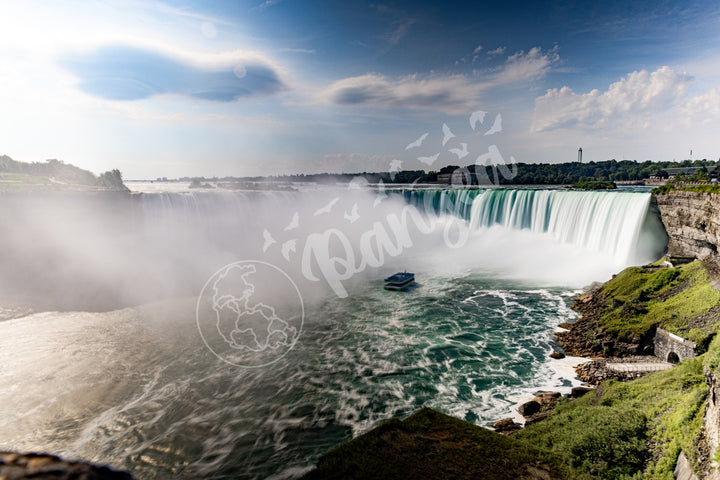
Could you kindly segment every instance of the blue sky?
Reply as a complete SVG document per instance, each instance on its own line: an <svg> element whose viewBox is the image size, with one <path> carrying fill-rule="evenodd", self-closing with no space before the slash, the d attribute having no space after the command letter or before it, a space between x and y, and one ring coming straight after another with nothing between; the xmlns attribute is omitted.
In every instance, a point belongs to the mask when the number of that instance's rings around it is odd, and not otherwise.
<svg viewBox="0 0 720 480"><path fill-rule="evenodd" d="M575 160L578 147L583 146L585 160L628 159L674 160L690 157L720 159L720 5L713 1L557 2L528 1L494 2L343 2L276 0L238 1L0 1L0 152L22 161L64 160L96 172L118 167L127 178L280 174L284 173L377 171L392 168L436 170L445 165L492 161L558 162ZM406 148L421 137L420 146Z"/></svg>

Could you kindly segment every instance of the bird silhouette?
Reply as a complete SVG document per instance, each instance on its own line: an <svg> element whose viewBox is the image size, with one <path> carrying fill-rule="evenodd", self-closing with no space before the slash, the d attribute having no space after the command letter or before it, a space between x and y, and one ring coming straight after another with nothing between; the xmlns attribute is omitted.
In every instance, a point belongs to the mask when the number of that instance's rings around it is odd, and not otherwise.
<svg viewBox="0 0 720 480"><path fill-rule="evenodd" d="M479 110L481 111L476 111L471 114L469 118L470 125L474 132L476 129L478 121L482 125L483 124L485 116L488 113L485 111L483 111Z"/></svg>
<svg viewBox="0 0 720 480"><path fill-rule="evenodd" d="M313 216L318 216L324 214L330 213L335 204L339 201L339 197L336 197L328 203L328 204L314 212Z"/></svg>
<svg viewBox="0 0 720 480"><path fill-rule="evenodd" d="M412 148L419 147L420 147L429 134L429 133L426 132L421 136L417 139L406 146L405 150L408 150Z"/></svg>
<svg viewBox="0 0 720 480"><path fill-rule="evenodd" d="M283 243L281 247L281 252L286 261L289 261L290 252L295 252L296 250L296 239L292 239Z"/></svg>
<svg viewBox="0 0 720 480"><path fill-rule="evenodd" d="M449 152L454 154L459 158L457 159L461 159L463 158L469 154L469 152L467 148L467 143L462 142L461 144L461 148L455 148L449 149Z"/></svg>
<svg viewBox="0 0 720 480"><path fill-rule="evenodd" d="M419 161L428 165L432 165L438 158L440 154L441 153L438 153L432 156L416 157Z"/></svg>
<svg viewBox="0 0 720 480"><path fill-rule="evenodd" d="M267 229L264 229L263 234L264 242L263 249L263 253L267 251L267 250L272 244L277 243L270 233Z"/></svg>
<svg viewBox="0 0 720 480"><path fill-rule="evenodd" d="M359 204L355 203L352 208L351 212L349 215L346 211L344 214L344 218L352 223L353 223L359 219L358 209L358 205Z"/></svg>
<svg viewBox="0 0 720 480"><path fill-rule="evenodd" d="M455 136L447 125L447 124L444 123L442 127L443 133L443 138L442 145L445 146L447 142L451 139L455 137Z"/></svg>
<svg viewBox="0 0 720 480"><path fill-rule="evenodd" d="M295 212L290 222L284 229L284 231L289 231L295 229L299 227L299 213Z"/></svg>
<svg viewBox="0 0 720 480"><path fill-rule="evenodd" d="M484 134L485 136L494 134L502 131L502 118L500 113L496 117L494 122L491 128Z"/></svg>

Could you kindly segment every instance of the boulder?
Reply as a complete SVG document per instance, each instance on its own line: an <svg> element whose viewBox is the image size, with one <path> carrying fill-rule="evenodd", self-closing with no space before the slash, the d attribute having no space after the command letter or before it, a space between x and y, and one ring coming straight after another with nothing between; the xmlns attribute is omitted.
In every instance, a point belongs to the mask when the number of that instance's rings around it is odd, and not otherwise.
<svg viewBox="0 0 720 480"><path fill-rule="evenodd" d="M534 400L529 401L523 404L518 407L518 412L525 417L529 417L537 413L541 410L541 404Z"/></svg>
<svg viewBox="0 0 720 480"><path fill-rule="evenodd" d="M586 394L587 393L594 390L593 388L580 386L578 387L573 387L570 394L571 398L579 398Z"/></svg>
<svg viewBox="0 0 720 480"><path fill-rule="evenodd" d="M496 432L501 433L506 435L512 433L521 429L521 425L517 424L510 418L506 418L496 422L491 425Z"/></svg>

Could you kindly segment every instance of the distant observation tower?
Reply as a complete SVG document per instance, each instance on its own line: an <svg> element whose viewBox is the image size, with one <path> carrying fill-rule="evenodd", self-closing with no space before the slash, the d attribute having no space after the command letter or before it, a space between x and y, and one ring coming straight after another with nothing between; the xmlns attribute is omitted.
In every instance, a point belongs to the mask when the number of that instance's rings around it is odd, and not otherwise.
<svg viewBox="0 0 720 480"><path fill-rule="evenodd" d="M578 150L578 162L581 163L582 163L582 155L583 151L581 147Z"/></svg>

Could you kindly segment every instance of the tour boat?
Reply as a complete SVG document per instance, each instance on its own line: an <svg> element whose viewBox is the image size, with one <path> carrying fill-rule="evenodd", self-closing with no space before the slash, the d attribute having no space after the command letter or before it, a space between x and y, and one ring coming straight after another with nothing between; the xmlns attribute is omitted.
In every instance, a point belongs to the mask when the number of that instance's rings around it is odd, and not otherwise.
<svg viewBox="0 0 720 480"><path fill-rule="evenodd" d="M384 288L390 290L402 290L408 287L413 282L415 278L414 273L406 272L399 272L384 279L386 283Z"/></svg>

